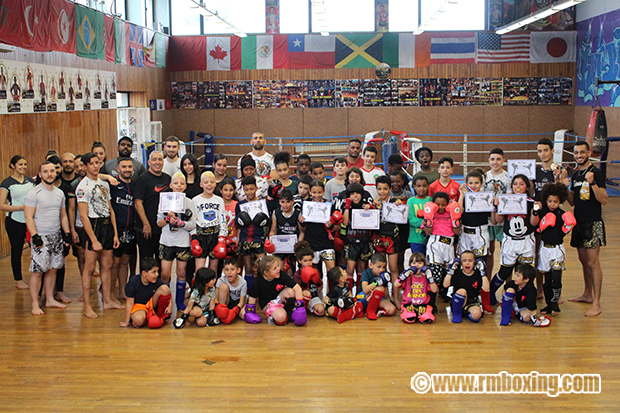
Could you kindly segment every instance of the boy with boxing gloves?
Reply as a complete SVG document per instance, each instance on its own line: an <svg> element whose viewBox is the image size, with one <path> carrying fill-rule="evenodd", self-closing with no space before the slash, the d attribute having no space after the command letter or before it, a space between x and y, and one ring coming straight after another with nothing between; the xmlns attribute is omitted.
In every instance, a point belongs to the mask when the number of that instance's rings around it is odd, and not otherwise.
<svg viewBox="0 0 620 413"><path fill-rule="evenodd" d="M486 263L481 259L476 260L475 255L470 251L465 251L461 253L460 258L455 258L451 264L443 285L445 288L452 287L453 291L451 307L453 323L462 323L462 315L466 315L473 323L478 323L484 315L480 295L480 290L489 291L489 281L486 275Z"/></svg>
<svg viewBox="0 0 620 413"><path fill-rule="evenodd" d="M295 256L300 268L295 272L293 277L296 283L301 287L306 309L317 316L323 316L325 313L325 308L319 296L319 292L318 288L321 284L319 272L313 266L314 253L307 241L300 241L295 246Z"/></svg>
<svg viewBox="0 0 620 413"><path fill-rule="evenodd" d="M340 324L346 321L356 318L360 318L364 316L364 309L363 304L352 297L352 291L347 281L348 276L345 270L339 267L334 267L327 274L328 279L333 286L324 299L324 302L327 307L327 314L332 317L336 318Z"/></svg>
<svg viewBox="0 0 620 413"><path fill-rule="evenodd" d="M196 227L191 233L191 242L192 252L196 259L196 268L201 268L205 266L207 255L209 258L209 267L217 273L218 265L218 260L226 258L226 238L228 234L225 205L222 198L213 194L217 185L214 174L209 171L202 173L200 186L203 188L203 193L197 196L192 199L196 209Z"/></svg>
<svg viewBox="0 0 620 413"><path fill-rule="evenodd" d="M516 267L513 279L506 283L505 290L502 301L501 320L500 325L504 326L511 325L511 320L513 312L524 323L528 323L535 327L546 327L550 325L551 320L543 315L539 317L536 313L537 290L533 283L536 273L533 266L526 264L520 264Z"/></svg>
<svg viewBox="0 0 620 413"><path fill-rule="evenodd" d="M215 307L215 312L217 316L223 324L230 324L237 316L244 320L245 312L244 308L247 298L247 283L240 275L241 269L239 265L237 257L233 257L226 260L223 267L223 276L217 279L215 295L218 304Z"/></svg>
<svg viewBox="0 0 620 413"><path fill-rule="evenodd" d="M289 189L284 189L280 195L279 201L280 207L273 212L271 225L269 235L271 237L275 235L288 235L297 237L296 243L303 240L305 229L298 220L301 212L293 207L293 194ZM282 270L291 276L295 271L295 254L275 254L282 260ZM267 253L272 253L276 250L269 238L265 243L265 249Z"/></svg>
<svg viewBox="0 0 620 413"><path fill-rule="evenodd" d="M366 303L366 315L369 320L377 320L378 316L384 315L391 316L395 314L396 308L390 301L384 298L385 293L388 289L391 279L390 274L386 272L387 261L384 255L378 253L372 255L370 260L369 267L362 273L361 282L361 287L362 291L356 295L358 300Z"/></svg>

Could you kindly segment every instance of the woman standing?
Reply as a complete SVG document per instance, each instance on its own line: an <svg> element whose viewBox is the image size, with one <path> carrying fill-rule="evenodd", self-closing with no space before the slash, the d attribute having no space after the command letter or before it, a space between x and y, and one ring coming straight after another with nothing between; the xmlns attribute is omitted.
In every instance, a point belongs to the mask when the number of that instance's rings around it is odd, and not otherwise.
<svg viewBox="0 0 620 413"><path fill-rule="evenodd" d="M221 192L221 188L223 184L222 182L227 176L226 172L228 167L227 159L224 154L219 153L214 156L213 171L215 177L216 183L216 187L214 191L215 194L221 197L222 196Z"/></svg>
<svg viewBox="0 0 620 413"><path fill-rule="evenodd" d="M181 160L181 171L185 177L187 186L185 191L186 195L190 200L199 195L204 191L200 185L200 181L201 171L196 157L192 154L185 154Z"/></svg>
<svg viewBox="0 0 620 413"><path fill-rule="evenodd" d="M10 168L13 170L12 175L2 181L0 185L0 210L6 211L5 228L9 238L11 247L11 264L16 288L23 290L29 289L27 284L22 281L21 260L27 230L25 222L24 209L24 199L29 190L34 187L34 181L31 177L26 176L27 162L23 156L19 155L14 155L10 161Z"/></svg>

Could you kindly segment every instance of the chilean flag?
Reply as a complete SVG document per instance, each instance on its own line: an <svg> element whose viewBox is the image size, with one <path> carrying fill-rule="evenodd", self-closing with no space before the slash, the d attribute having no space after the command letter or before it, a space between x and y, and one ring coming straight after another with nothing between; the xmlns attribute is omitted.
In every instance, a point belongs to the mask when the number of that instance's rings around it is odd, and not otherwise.
<svg viewBox="0 0 620 413"><path fill-rule="evenodd" d="M331 69L335 67L335 36L307 35L288 35L288 45L289 69L306 69L310 68L317 69Z"/></svg>

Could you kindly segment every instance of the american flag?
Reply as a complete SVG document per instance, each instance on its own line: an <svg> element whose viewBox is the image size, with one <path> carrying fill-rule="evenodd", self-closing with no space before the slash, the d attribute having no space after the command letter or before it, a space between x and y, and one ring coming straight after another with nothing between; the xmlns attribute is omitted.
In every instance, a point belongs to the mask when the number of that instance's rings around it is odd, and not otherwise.
<svg viewBox="0 0 620 413"><path fill-rule="evenodd" d="M530 33L519 33L499 35L494 33L477 33L477 40L476 63L495 63L518 62L530 62Z"/></svg>

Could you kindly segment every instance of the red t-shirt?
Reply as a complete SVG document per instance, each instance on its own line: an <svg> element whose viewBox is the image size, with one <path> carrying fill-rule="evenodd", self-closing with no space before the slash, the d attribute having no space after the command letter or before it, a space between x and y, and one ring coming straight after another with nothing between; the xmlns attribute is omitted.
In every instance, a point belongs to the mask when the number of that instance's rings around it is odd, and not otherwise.
<svg viewBox="0 0 620 413"><path fill-rule="evenodd" d="M451 179L447 186L444 187L439 180L436 181L429 185L428 195L431 196L435 193L440 192L444 192L448 194L451 200L458 201L459 197L460 185L455 181Z"/></svg>
<svg viewBox="0 0 620 413"><path fill-rule="evenodd" d="M347 159L347 164L349 169L352 167L357 167L361 169L364 165L364 162L361 156L360 156L356 162L354 163L353 164L348 161L348 157L346 157ZM336 176L335 171L333 174L334 178Z"/></svg>

